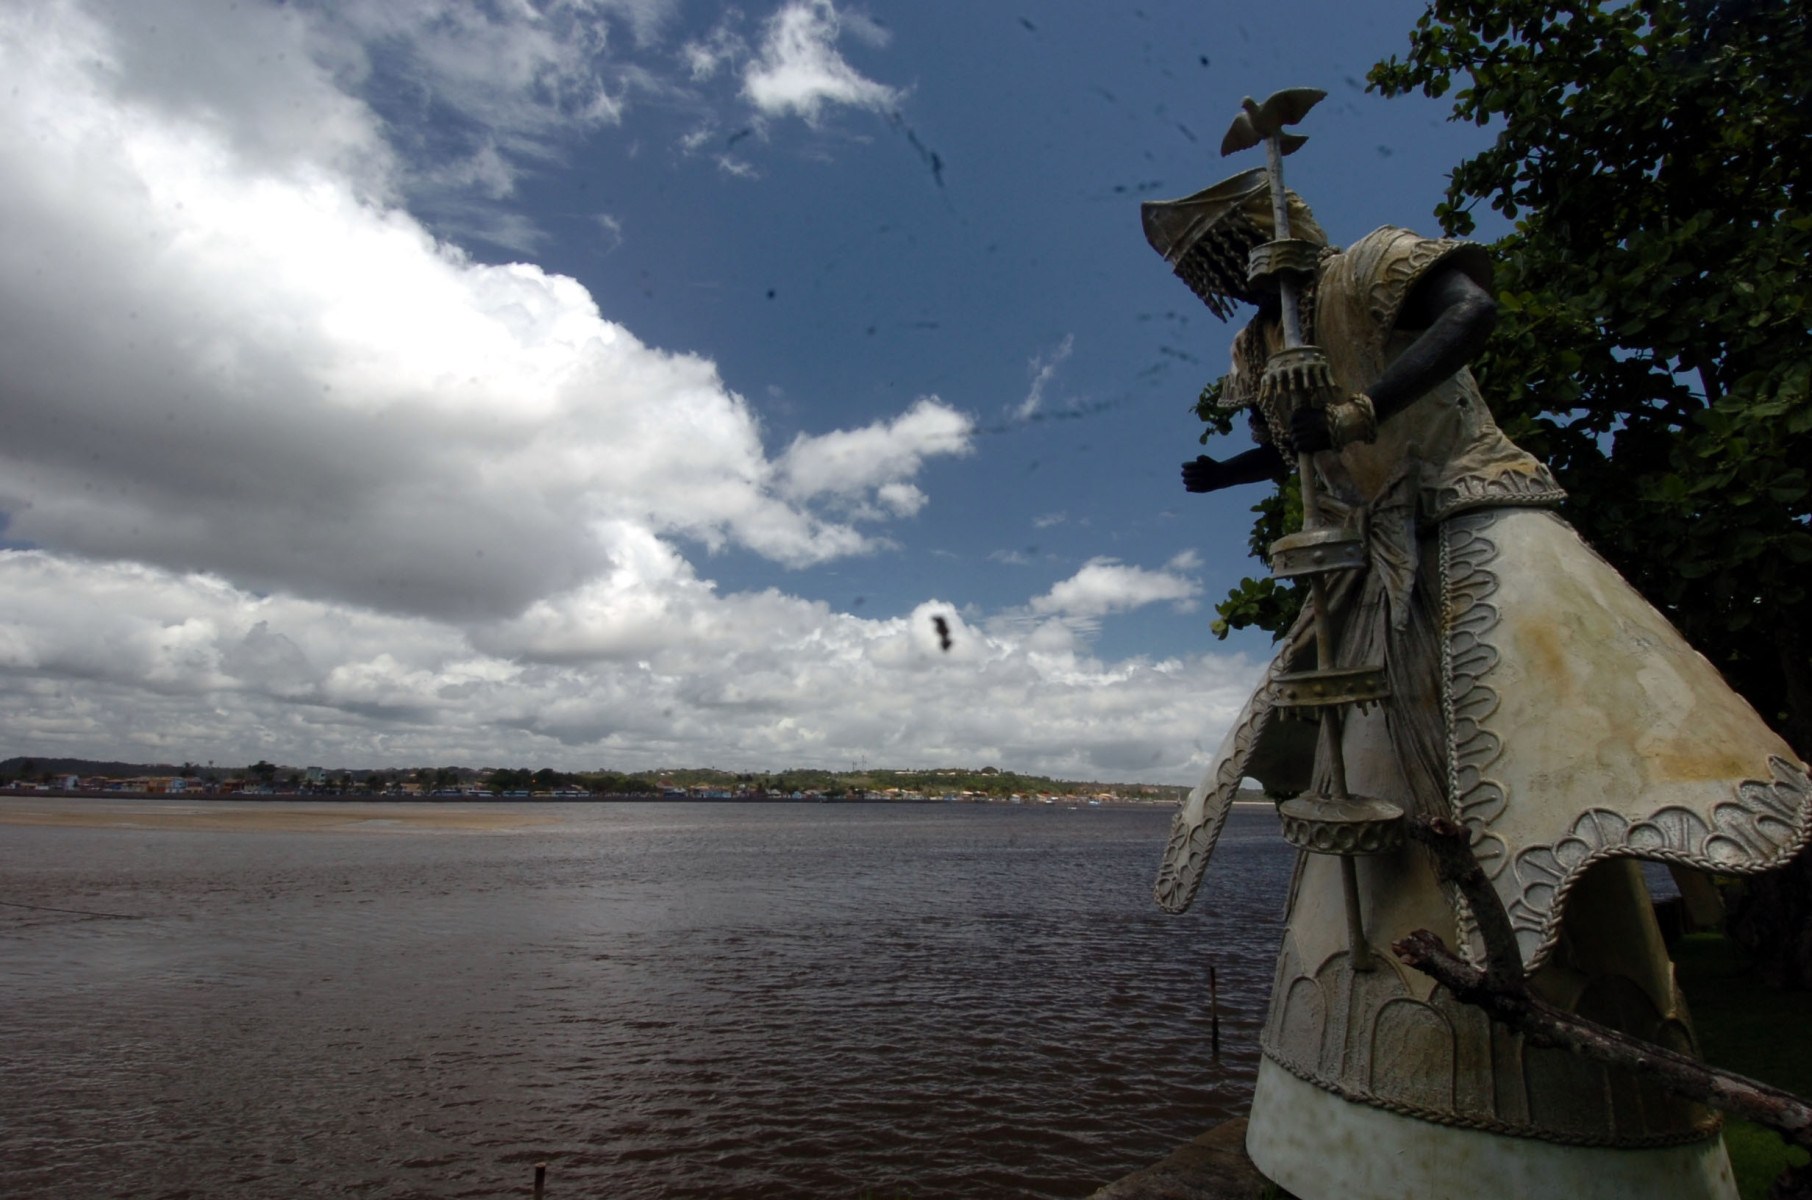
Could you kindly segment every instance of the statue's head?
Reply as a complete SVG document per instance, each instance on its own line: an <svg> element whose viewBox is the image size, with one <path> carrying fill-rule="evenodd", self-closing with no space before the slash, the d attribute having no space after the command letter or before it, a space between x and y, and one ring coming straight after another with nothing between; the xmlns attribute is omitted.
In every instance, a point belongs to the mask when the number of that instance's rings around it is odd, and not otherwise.
<svg viewBox="0 0 1812 1200"><path fill-rule="evenodd" d="M1245 171L1196 194L1176 200L1148 202L1142 205L1142 221L1148 241L1172 266L1176 274L1224 321L1231 316L1236 302L1260 303L1247 278L1247 260L1253 248L1277 238L1268 173L1262 168ZM1301 198L1286 188L1291 237L1327 245L1329 240Z"/></svg>

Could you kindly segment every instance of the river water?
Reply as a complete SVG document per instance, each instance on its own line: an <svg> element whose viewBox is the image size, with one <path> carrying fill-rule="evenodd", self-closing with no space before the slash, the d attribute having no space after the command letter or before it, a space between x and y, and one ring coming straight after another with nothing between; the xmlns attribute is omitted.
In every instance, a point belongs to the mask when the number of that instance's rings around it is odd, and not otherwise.
<svg viewBox="0 0 1812 1200"><path fill-rule="evenodd" d="M536 1163L548 1163L547 1197L1075 1197L1154 1160L1246 1103L1292 855L1267 808L1236 810L1195 910L1180 918L1158 913L1149 892L1169 810L1045 806L675 803L469 805L106 805L84 826L4 823L29 802L0 799L0 1191L6 1197L526 1197ZM1210 1055L1208 966L1217 967L1223 1055Z"/></svg>

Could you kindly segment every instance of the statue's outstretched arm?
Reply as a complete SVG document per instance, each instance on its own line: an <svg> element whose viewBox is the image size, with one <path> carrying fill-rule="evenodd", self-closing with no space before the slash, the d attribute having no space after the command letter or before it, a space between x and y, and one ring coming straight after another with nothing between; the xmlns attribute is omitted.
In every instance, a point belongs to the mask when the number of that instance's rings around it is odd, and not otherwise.
<svg viewBox="0 0 1812 1200"><path fill-rule="evenodd" d="M1409 294L1398 320L1398 327L1423 331L1366 390L1379 423L1383 423L1480 354L1496 321L1496 303L1489 293L1469 276L1454 266L1435 270ZM1318 409L1302 408L1292 415L1291 434L1299 448L1313 452L1331 447L1325 416Z"/></svg>
<svg viewBox="0 0 1812 1200"><path fill-rule="evenodd" d="M1204 455L1181 465L1185 489L1194 493L1207 493L1242 484L1278 479L1284 476L1287 470L1283 457L1269 444L1259 446L1223 461Z"/></svg>

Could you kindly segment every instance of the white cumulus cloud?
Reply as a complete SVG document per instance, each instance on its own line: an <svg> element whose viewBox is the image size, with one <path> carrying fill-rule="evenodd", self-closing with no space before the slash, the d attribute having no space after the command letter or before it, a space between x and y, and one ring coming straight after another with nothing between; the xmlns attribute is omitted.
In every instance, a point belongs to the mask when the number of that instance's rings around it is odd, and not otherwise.
<svg viewBox="0 0 1812 1200"><path fill-rule="evenodd" d="M851 67L836 49L842 24L832 0L788 0L767 22L758 56L746 67L743 77L744 96L765 116L796 115L814 124L827 104L883 111L896 107L901 96L897 90L867 78ZM884 31L866 20L858 25L862 39L873 44Z"/></svg>
<svg viewBox="0 0 1812 1200"><path fill-rule="evenodd" d="M995 762L1062 774L1177 779L1201 764L1216 730L1243 700L1250 665L1231 659L1102 661L1090 649L1087 624L1150 602L1190 603L1192 559L1153 572L1099 558L1016 614L982 613L929 597L902 616L863 619L769 585L726 591L699 569L713 550L740 550L791 568L886 551L888 527L933 505L927 464L975 452L973 418L934 396L854 428L811 431L770 449L759 412L704 356L663 351L607 316L580 282L528 262L484 265L433 233L413 210L421 161L361 93L388 62L494 133L447 181L500 196L559 117L612 121L620 80L597 66L609 29L652 38L673 6L660 0L468 6L445 2L159 5L155 36L124 0L23 0L0 8L0 178L0 517L0 722L14 748L40 754L369 766L454 762L636 767L707 761L749 767L844 764L853 748L878 763ZM757 61L776 112L875 102L891 93L854 75L836 54L837 14L829 3L792 3L775 16Z"/></svg>
<svg viewBox="0 0 1812 1200"><path fill-rule="evenodd" d="M498 617L613 566L604 529L618 520L715 547L733 543L794 566L873 549L869 536L813 505L890 487L860 518L910 514L921 502L909 482L927 457L965 451L968 419L927 399L890 424L797 442L778 464L766 456L756 415L704 359L655 350L600 314L583 286L529 264L479 266L332 165L369 141L358 125L312 161L249 156L215 123L184 109L138 103L118 85L124 41L91 22L56 40L38 38L18 12L1 27L0 58L16 94L0 117L1 214L16 236L0 247L0 341L13 375L0 398L0 497L14 538L103 558L127 558L397 611ZM837 460L868 474L862 481L837 472Z"/></svg>
<svg viewBox="0 0 1812 1200"><path fill-rule="evenodd" d="M855 501L875 492L885 507L902 516L917 512L925 497L907 483L930 456L970 454L975 425L971 418L934 398L922 398L901 416L857 429L796 438L777 461L778 486L783 495L800 500L827 495Z"/></svg>
<svg viewBox="0 0 1812 1200"><path fill-rule="evenodd" d="M1171 571L1154 571L1121 563L1109 558L1099 557L1089 561L1074 575L1057 583L1046 593L1031 600L1030 607L1034 613L1093 619L1155 603L1168 602L1186 611L1193 606L1201 591L1200 583Z"/></svg>
<svg viewBox="0 0 1812 1200"><path fill-rule="evenodd" d="M15 746L36 753L245 763L261 757L297 765L539 764L634 769L705 761L747 769L847 763L852 749L878 762L913 764L1004 762L1072 778L1178 778L1198 769L1250 688L1251 664L1225 659L1099 661L1061 620L1017 632L970 619L958 605L931 598L894 620L863 620L770 590L723 596L662 545L626 532L622 570L539 602L513 621L467 626L284 595L260 596L219 578L128 563L90 563L41 551L0 551L0 589L9 599L0 623L0 719Z"/></svg>

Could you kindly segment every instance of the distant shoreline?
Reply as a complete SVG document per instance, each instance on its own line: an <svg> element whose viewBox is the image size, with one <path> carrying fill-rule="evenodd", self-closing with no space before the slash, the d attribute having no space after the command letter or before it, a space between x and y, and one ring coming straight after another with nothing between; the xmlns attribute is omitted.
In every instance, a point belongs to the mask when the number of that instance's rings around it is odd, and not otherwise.
<svg viewBox="0 0 1812 1200"><path fill-rule="evenodd" d="M501 831L554 823L554 818L543 814L488 811L404 810L373 814L368 807L328 802L311 809L227 803L214 807L216 801L188 804L170 797L111 798L105 803L58 808L56 801L0 802L0 826L219 832L246 831L293 832L406 831L429 829L473 831Z"/></svg>
<svg viewBox="0 0 1812 1200"><path fill-rule="evenodd" d="M638 797L623 800L594 798L402 797L343 798L300 795L250 796L28 794L0 794L0 827L42 827L134 830L138 831L402 833L433 830L504 832L554 824L560 819L545 812L527 811L527 806L549 804L743 804L814 807L820 804L886 806L977 806L1075 811L1091 809L1156 809L1165 805L1149 801L1051 803L997 800L869 799L836 800Z"/></svg>
<svg viewBox="0 0 1812 1200"><path fill-rule="evenodd" d="M755 804L986 805L1074 808L1078 807L1173 808L1177 802L1169 798L1022 798L1017 801L1004 797L796 797L788 795L686 796L635 793L579 795L435 795L419 796L352 793L245 793L213 794L198 792L167 793L82 790L61 791L16 791L0 789L0 799L54 803L62 800L145 801L205 804L229 803L250 804L280 803L349 804L484 804L501 805L579 803L751 803Z"/></svg>

